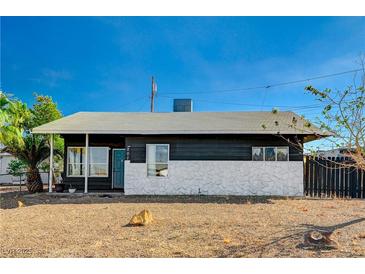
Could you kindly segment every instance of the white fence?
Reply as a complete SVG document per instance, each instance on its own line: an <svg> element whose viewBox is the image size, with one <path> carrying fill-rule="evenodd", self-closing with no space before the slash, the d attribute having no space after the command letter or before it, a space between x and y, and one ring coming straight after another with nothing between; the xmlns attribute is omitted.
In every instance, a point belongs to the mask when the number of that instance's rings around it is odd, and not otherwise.
<svg viewBox="0 0 365 274"><path fill-rule="evenodd" d="M0 174L0 185L7 184L13 184L18 185L20 181L20 177L22 181L21 183L24 184L26 183L26 177L24 173L21 177L19 176L13 176L9 174ZM43 184L48 184L48 176L49 176L48 172L42 172L40 173Z"/></svg>

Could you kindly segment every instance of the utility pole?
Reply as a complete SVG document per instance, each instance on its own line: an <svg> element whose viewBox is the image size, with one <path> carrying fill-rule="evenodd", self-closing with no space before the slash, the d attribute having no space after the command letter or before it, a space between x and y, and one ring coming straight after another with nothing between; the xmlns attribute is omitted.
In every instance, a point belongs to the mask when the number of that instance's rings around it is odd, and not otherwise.
<svg viewBox="0 0 365 274"><path fill-rule="evenodd" d="M151 94L151 112L154 112L154 98L157 91L157 86L154 80L154 78L152 75L152 79Z"/></svg>

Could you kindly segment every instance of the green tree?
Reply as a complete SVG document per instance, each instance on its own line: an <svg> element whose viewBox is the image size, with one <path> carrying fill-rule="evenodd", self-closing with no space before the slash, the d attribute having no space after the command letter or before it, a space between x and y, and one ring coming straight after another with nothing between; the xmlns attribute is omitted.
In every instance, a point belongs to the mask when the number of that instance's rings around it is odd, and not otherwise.
<svg viewBox="0 0 365 274"><path fill-rule="evenodd" d="M1 119L0 142L4 145L3 152L8 152L27 165L27 188L30 193L43 191L43 185L39 171L39 165L44 161L49 158L50 150L49 135L32 134L31 129L42 124L61 118L63 116L50 96L35 95L36 102L32 108L28 108L24 103L1 92L0 97L0 115ZM63 144L62 140L59 136L55 136L55 147L54 154L60 158L63 154Z"/></svg>
<svg viewBox="0 0 365 274"><path fill-rule="evenodd" d="M25 171L26 171L27 165L22 161L18 159L13 159L15 160L11 160L8 165L7 171L10 175L19 177L19 186L21 192L22 179L22 176Z"/></svg>
<svg viewBox="0 0 365 274"><path fill-rule="evenodd" d="M365 69L364 62L361 61L362 68L360 77L354 77L353 83L343 90L328 89L320 90L312 86L305 87L307 91L316 96L318 100L324 104L324 107L322 112L323 116L319 121L321 128L325 129L333 133L333 138L329 139L337 147L342 147L346 148L348 156L353 159L353 164L346 163L346 165L352 165L358 168L365 170L365 115L364 111L365 103Z"/></svg>
<svg viewBox="0 0 365 274"><path fill-rule="evenodd" d="M10 175L16 176L20 176L23 174L27 167L26 163L18 159L14 159L9 162L7 170Z"/></svg>
<svg viewBox="0 0 365 274"><path fill-rule="evenodd" d="M30 123L31 128L47 123L54 120L60 119L62 116L61 112L58 110L57 105L52 99L50 96L45 96L39 95L35 93L34 95L37 102L33 105L33 109L31 109L31 112L33 116L31 120L31 125Z"/></svg>

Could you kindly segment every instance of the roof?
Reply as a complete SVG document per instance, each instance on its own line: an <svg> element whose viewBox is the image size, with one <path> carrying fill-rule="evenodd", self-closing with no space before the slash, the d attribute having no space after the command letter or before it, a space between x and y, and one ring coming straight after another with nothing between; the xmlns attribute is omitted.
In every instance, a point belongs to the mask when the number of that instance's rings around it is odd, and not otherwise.
<svg viewBox="0 0 365 274"><path fill-rule="evenodd" d="M150 134L257 134L301 134L306 135L329 136L330 134L322 131L317 127L313 125L309 126L303 118L292 112L279 112L276 113L270 112L165 112L79 112L40 126L33 129L33 133L77 134L141 134L145 135ZM296 126L293 126L293 119L296 119Z"/></svg>
<svg viewBox="0 0 365 274"><path fill-rule="evenodd" d="M0 157L13 157L10 153L4 152L5 153L0 152Z"/></svg>
<svg viewBox="0 0 365 274"><path fill-rule="evenodd" d="M1 142L0 144L0 157L11 156L13 156L9 153L5 152L1 152L1 150L5 147Z"/></svg>

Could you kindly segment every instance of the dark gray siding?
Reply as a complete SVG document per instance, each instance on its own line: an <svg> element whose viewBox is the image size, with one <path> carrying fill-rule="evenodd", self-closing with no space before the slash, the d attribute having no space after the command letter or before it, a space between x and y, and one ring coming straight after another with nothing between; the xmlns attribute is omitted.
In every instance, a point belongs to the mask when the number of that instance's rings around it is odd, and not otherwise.
<svg viewBox="0 0 365 274"><path fill-rule="evenodd" d="M62 136L65 142L64 173L64 182L67 187L71 184L79 190L84 190L84 177L67 177L67 147L72 146L85 146L85 135L78 135L68 134ZM110 148L124 148L124 136L116 135L89 135L89 146L106 146ZM112 149L109 152L109 168L108 177L89 177L88 182L88 187L89 191L98 190L112 190Z"/></svg>
<svg viewBox="0 0 365 274"><path fill-rule="evenodd" d="M106 146L112 148L127 148L127 156L133 163L145 163L146 157L146 144L157 143L165 143L170 144L170 160L236 160L251 161L252 157L252 146L289 146L289 161L303 161L302 151L292 146L281 137L267 135L190 135L146 136L99 135L89 135L89 146ZM67 147L72 146L85 146L85 135L76 135L68 134L61 136L65 139L64 180L67 187L71 184L79 190L84 190L84 177L67 177ZM109 154L109 175L107 178L89 177L89 190L104 190L106 191L111 190L112 182L112 152L110 149Z"/></svg>
<svg viewBox="0 0 365 274"><path fill-rule="evenodd" d="M295 147L281 137L269 135L220 135L215 136L207 135L181 136L134 136L126 137L126 145L129 151L129 158L131 162L140 163L144 163L146 156L146 144L161 143L165 143L170 145L170 160L236 160L251 161L252 157L252 146L289 146L289 161L302 161L303 157L302 150Z"/></svg>

